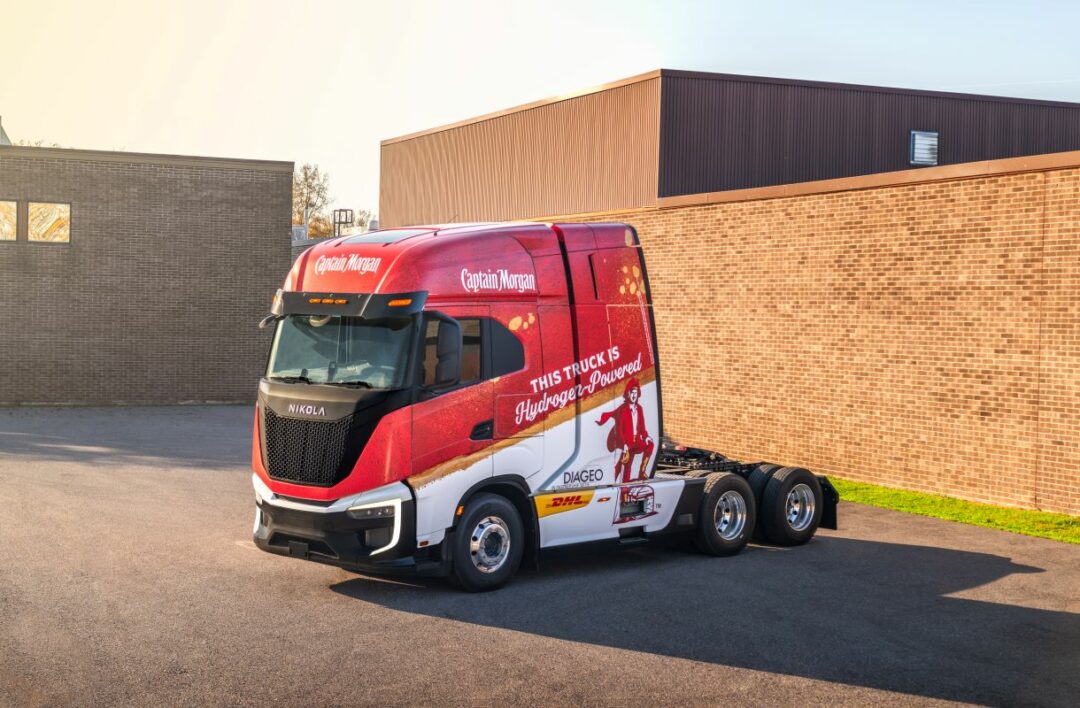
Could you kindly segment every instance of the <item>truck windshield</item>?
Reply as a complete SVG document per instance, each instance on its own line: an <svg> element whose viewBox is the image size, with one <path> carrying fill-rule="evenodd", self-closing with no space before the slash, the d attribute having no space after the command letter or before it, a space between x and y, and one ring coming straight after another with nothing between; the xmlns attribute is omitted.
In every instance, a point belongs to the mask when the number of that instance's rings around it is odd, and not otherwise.
<svg viewBox="0 0 1080 708"><path fill-rule="evenodd" d="M412 327L411 318L391 318L379 320L364 320L355 317L288 315L279 322L270 354L267 379L309 383L329 384L377 389L395 389L405 386Z"/></svg>

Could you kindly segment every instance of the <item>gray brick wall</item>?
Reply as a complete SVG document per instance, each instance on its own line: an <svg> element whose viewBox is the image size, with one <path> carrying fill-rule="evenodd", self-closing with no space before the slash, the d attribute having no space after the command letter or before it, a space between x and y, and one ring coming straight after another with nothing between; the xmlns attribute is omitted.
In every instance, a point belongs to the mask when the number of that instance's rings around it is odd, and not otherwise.
<svg viewBox="0 0 1080 708"><path fill-rule="evenodd" d="M84 151L0 147L0 199L19 200L22 218L27 200L71 203L71 243L65 244L28 243L25 223L19 223L19 240L0 245L0 404L156 404L202 401L253 401L269 342L269 331L256 328L290 266L291 163L188 158Z"/></svg>

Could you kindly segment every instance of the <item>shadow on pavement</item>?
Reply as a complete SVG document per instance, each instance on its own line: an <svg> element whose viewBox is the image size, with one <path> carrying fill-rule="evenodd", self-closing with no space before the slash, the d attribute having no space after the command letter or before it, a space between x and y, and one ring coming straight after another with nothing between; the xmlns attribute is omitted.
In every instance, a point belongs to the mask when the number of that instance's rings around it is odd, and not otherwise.
<svg viewBox="0 0 1080 708"><path fill-rule="evenodd" d="M0 408L0 454L36 460L77 462L94 465L112 465L147 459L162 460L178 466L199 467L250 464L252 406L224 406L111 407L85 408Z"/></svg>
<svg viewBox="0 0 1080 708"><path fill-rule="evenodd" d="M957 701L996 704L1070 705L1080 689L1080 615L945 596L990 583L1016 573L1038 573L1042 569L1014 564L1007 558L989 554L821 536L802 548L784 550L754 546L735 558L713 559L676 549L653 548L604 554L577 555L545 561L540 573L525 573L501 591L479 595L461 593L436 580L405 585L360 577L339 584L332 589L344 595L400 611L633 651Z"/></svg>

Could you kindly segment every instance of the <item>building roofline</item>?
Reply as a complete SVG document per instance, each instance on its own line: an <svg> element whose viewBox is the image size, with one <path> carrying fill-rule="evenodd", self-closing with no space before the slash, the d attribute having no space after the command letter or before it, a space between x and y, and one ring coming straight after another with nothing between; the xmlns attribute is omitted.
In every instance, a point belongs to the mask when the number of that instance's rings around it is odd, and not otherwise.
<svg viewBox="0 0 1080 708"><path fill-rule="evenodd" d="M1080 109L1080 103L1009 97L993 95L866 85L811 80L789 79L772 77L667 69L660 69L661 77L700 79L746 83L753 83L868 92L903 95L946 98L958 100L986 101L1052 107Z"/></svg>
<svg viewBox="0 0 1080 708"><path fill-rule="evenodd" d="M131 163L178 167L260 170L273 172L292 173L294 168L294 162L263 160L129 152L42 147L16 146L0 146L0 158L20 158L66 160L114 163Z"/></svg>
<svg viewBox="0 0 1080 708"><path fill-rule="evenodd" d="M830 179L761 187L682 195L658 198L655 208L659 209L804 196L878 188L903 186L1058 170L1080 168L1080 150L1009 158L1003 158Z"/></svg>
<svg viewBox="0 0 1080 708"><path fill-rule="evenodd" d="M1080 103L1075 103L968 93L876 86L833 82L671 69L658 69L649 72L559 95L403 135L382 140L380 146L394 144L518 113L577 98L659 78L685 78L747 83L767 84L868 92L899 95L950 98L955 100L984 101L1050 107L1080 109Z"/></svg>
<svg viewBox="0 0 1080 708"><path fill-rule="evenodd" d="M431 128L403 135L382 140L380 144L382 146L403 142L428 135L487 121L513 114L530 110L588 95L602 92L646 81L660 78L662 71L658 69L649 72L559 95L546 98L494 112Z"/></svg>

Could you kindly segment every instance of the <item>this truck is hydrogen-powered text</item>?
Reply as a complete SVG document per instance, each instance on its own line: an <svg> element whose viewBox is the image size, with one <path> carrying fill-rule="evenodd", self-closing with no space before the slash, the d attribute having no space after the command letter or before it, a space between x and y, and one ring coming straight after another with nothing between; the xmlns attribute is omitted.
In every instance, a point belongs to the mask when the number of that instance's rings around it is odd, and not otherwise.
<svg viewBox="0 0 1080 708"><path fill-rule="evenodd" d="M649 283L636 231L625 224L526 223L393 229L332 239L309 248L294 264L263 323L275 327L267 368L259 384L252 451L256 505L254 541L263 550L367 572L449 575L468 590L494 589L510 579L524 559L535 563L542 549L594 542L639 543L661 534L686 533L704 553L737 554L754 534L773 544L794 545L808 541L819 526L835 528L837 495L827 480L801 468L733 461L715 453L681 447L662 439L661 376Z"/></svg>

